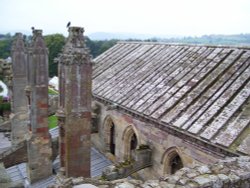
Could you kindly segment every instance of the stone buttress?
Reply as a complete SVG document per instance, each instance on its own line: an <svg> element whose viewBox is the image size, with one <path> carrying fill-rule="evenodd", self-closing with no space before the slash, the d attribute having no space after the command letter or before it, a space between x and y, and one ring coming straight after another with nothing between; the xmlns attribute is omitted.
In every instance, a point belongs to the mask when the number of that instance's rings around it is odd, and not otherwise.
<svg viewBox="0 0 250 188"><path fill-rule="evenodd" d="M33 39L31 45L29 49L28 66L29 72L28 77L28 81L29 85L26 90L30 103L30 122L31 136L27 143L28 147L28 162L27 166L28 172L28 176L31 183L32 183L45 178L52 174L52 166L51 155L52 157L51 140L48 125L48 51L45 45L41 30L33 30Z"/></svg>
<svg viewBox="0 0 250 188"><path fill-rule="evenodd" d="M57 114L59 120L60 138L59 140L60 144L60 154L61 166L67 177L78 177L82 176L86 177L90 177L90 151L91 121L91 104L92 72L92 64L88 49L85 48L83 33L84 32L83 28L75 27L69 27L69 35L65 46L61 55L58 59L59 75L59 88L60 92L59 103L59 107Z"/></svg>
<svg viewBox="0 0 250 188"><path fill-rule="evenodd" d="M16 33L15 41L14 42L12 46L11 54L12 58L12 68L13 72L12 87L12 103L11 126L11 131L12 129L11 136L12 144L16 144L24 140L25 140L25 136L27 136L28 130L28 105L27 98L25 92L25 88L27 84L27 52L23 39L23 35L20 33Z"/></svg>

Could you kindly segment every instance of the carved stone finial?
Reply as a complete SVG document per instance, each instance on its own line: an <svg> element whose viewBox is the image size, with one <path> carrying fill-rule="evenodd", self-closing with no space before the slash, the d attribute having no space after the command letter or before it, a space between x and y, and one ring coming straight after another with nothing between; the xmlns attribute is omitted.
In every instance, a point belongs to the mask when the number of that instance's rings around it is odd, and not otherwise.
<svg viewBox="0 0 250 188"><path fill-rule="evenodd" d="M13 43L12 48L11 50L14 51L26 51L23 37L22 33L16 33L15 35L15 39Z"/></svg>
<svg viewBox="0 0 250 188"><path fill-rule="evenodd" d="M56 62L61 63L66 65L79 64L79 65L83 63L86 64L92 64L91 57L88 48L85 47L84 38L84 34L83 36L84 30L84 28L80 27L69 27L68 29L69 33L69 37L68 35L67 41L63 49L63 51L61 55L56 59L55 60Z"/></svg>
<svg viewBox="0 0 250 188"><path fill-rule="evenodd" d="M40 29L35 29L31 32L34 34L32 35L36 37L37 36L42 36L42 30Z"/></svg>
<svg viewBox="0 0 250 188"><path fill-rule="evenodd" d="M32 47L34 52L37 52L35 51L40 50L44 52L42 53L47 53L48 55L48 50L44 41L42 34L42 30L38 29L34 29L33 32L33 34L31 46Z"/></svg>
<svg viewBox="0 0 250 188"><path fill-rule="evenodd" d="M68 39L66 45L67 46L75 47L79 48L83 48L85 47L84 44L84 38L83 34L84 32L84 28L80 27L70 27L68 28L69 34Z"/></svg>

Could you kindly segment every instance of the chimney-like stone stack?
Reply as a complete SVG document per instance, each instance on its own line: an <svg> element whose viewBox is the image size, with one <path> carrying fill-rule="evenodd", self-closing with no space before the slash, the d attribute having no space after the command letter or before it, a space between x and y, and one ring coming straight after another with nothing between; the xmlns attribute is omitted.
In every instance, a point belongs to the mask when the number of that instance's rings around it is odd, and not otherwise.
<svg viewBox="0 0 250 188"><path fill-rule="evenodd" d="M11 126L11 130L12 128L11 136L12 144L16 144L26 139L25 138L25 137L28 133L28 125L27 127L28 119L28 108L27 104L28 104L26 95L25 94L25 88L27 84L27 51L24 43L23 36L21 33L16 33L15 40L12 46L11 54L12 58L12 68L13 72L12 87L12 103Z"/></svg>
<svg viewBox="0 0 250 188"><path fill-rule="evenodd" d="M45 178L52 174L52 166L51 155L52 157L51 140L48 125L48 50L46 47L42 34L42 30L33 30L33 39L31 45L29 49L28 66L28 82L29 84L26 91L30 102L30 118L31 130L32 132L31 137L28 141L28 162L27 166L28 172L28 176L31 183L32 183Z"/></svg>
<svg viewBox="0 0 250 188"><path fill-rule="evenodd" d="M60 89L59 107L57 114L59 119L60 133L60 155L61 165L65 171L65 175L68 177L78 177L82 176L86 177L90 177L90 152L91 146L90 142L91 130L91 109L92 75L92 64L88 49L85 48L83 33L85 29L78 27L69 27L69 35L66 44L60 57L58 58L59 62L59 91Z"/></svg>

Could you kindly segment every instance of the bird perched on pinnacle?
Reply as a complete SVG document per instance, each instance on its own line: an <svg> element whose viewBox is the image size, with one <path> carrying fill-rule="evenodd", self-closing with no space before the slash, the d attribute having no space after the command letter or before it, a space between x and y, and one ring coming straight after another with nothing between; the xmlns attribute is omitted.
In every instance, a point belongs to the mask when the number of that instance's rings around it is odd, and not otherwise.
<svg viewBox="0 0 250 188"><path fill-rule="evenodd" d="M70 27L71 23L72 22L68 22L67 27L66 25L67 28Z"/></svg>
<svg viewBox="0 0 250 188"><path fill-rule="evenodd" d="M33 32L35 30L36 29L32 26L31 28Z"/></svg>

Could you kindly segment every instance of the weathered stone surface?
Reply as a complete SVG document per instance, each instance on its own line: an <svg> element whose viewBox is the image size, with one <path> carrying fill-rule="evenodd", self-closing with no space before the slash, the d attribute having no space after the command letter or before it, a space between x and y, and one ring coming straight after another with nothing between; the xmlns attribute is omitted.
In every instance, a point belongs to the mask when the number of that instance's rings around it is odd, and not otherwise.
<svg viewBox="0 0 250 188"><path fill-rule="evenodd" d="M61 166L65 168L66 177L90 177L90 145L91 123L91 114L92 82L92 64L90 55L84 44L83 28L77 27L69 27L69 35L61 55L58 59L59 67L59 88L60 92L59 99L59 108L56 115L59 117L60 135L60 154Z"/></svg>
<svg viewBox="0 0 250 188"><path fill-rule="evenodd" d="M249 148L250 142L250 135L248 135L239 146L237 149L237 150L249 155L250 155L250 146Z"/></svg>
<svg viewBox="0 0 250 188"><path fill-rule="evenodd" d="M0 163L0 187L3 188L22 188L24 187L21 182L12 182L11 178L7 173L3 164L4 163Z"/></svg>
<svg viewBox="0 0 250 188"><path fill-rule="evenodd" d="M209 166L201 166L197 168L197 171L201 174L207 174L211 173L211 170L207 167Z"/></svg>
<svg viewBox="0 0 250 188"><path fill-rule="evenodd" d="M27 152L27 143L28 142L24 141L16 145L9 148L2 153L0 155L0 162L4 163L4 165L7 169L8 168L15 165L26 162L28 161ZM54 138L52 141L52 147L51 145L52 151L52 161L54 161L58 155L58 138Z"/></svg>
<svg viewBox="0 0 250 188"><path fill-rule="evenodd" d="M227 183L230 181L229 177L227 175L223 174L218 174L219 179L223 180L222 181L222 182Z"/></svg>
<svg viewBox="0 0 250 188"><path fill-rule="evenodd" d="M58 95L52 95L50 96L49 97L49 115L51 115L55 114L58 107L58 97L59 99Z"/></svg>
<svg viewBox="0 0 250 188"><path fill-rule="evenodd" d="M235 183L239 181L240 179L240 177L236 175L232 174L228 174L230 175L228 176L230 180L230 182Z"/></svg>
<svg viewBox="0 0 250 188"><path fill-rule="evenodd" d="M198 182L198 184L200 187L205 186L203 187L209 186L213 185L212 184L211 180L207 177L203 176L197 176L199 177L195 177L194 180L197 184Z"/></svg>
<svg viewBox="0 0 250 188"><path fill-rule="evenodd" d="M25 162L27 162L27 142L25 141L21 142L20 142L14 146L11 147L7 150L0 154L0 162L4 163L4 166L7 168L11 167L11 166Z"/></svg>
<svg viewBox="0 0 250 188"><path fill-rule="evenodd" d="M28 165L27 163L29 178L30 182L33 183L43 179L50 176L52 173L52 166L51 162L52 154L51 144L49 139L41 137L32 137L28 142Z"/></svg>
<svg viewBox="0 0 250 188"><path fill-rule="evenodd" d="M109 185L100 185L97 187L102 188L109 188Z"/></svg>
<svg viewBox="0 0 250 188"><path fill-rule="evenodd" d="M115 164L117 165L112 165L103 170L103 177L108 180L113 180L123 178L125 178L138 171L147 167L151 166L151 160L152 150L147 147L144 149L137 149L133 154L133 160L131 161L125 161Z"/></svg>
<svg viewBox="0 0 250 188"><path fill-rule="evenodd" d="M93 184L99 187L111 187L109 188L117 187L115 188L122 187L132 187L151 188L153 187L158 188L162 187L167 188L205 188L209 187L218 188L225 188L229 187L242 188L249 188L250 183L250 179L241 178L233 174L227 174L219 173L224 170L222 168L214 173L215 172L208 173L210 166L196 166L196 167L181 169L186 172L200 171L202 173L198 176L188 178L187 175L182 173L179 177L177 173L173 175L168 175L164 181L162 177L161 180L146 180L145 182L134 180L123 179L112 181L100 181L92 180L84 178L80 180L82 183L88 183ZM59 183L53 187L59 188L63 188L69 186L73 186L75 181L71 179L69 179L59 181L64 183ZM223 160L215 164L211 164L211 168L215 165L216 166L220 166L220 164L228 165L227 161L230 165L232 161L240 161L237 157L233 159L228 159L224 161ZM238 166L238 162L237 162L232 165L233 169L237 168L240 173L240 169L243 174L250 173L250 168L246 169L247 168L242 168ZM244 160L246 164L250 164L249 157L245 157ZM80 184L81 182L77 181L77 184Z"/></svg>
<svg viewBox="0 0 250 188"><path fill-rule="evenodd" d="M116 188L134 188L136 187L132 184L128 182L124 182L124 183L119 184L114 187Z"/></svg>
<svg viewBox="0 0 250 188"><path fill-rule="evenodd" d="M181 177L177 183L179 185L186 185L189 180L189 178L183 177Z"/></svg>
<svg viewBox="0 0 250 188"><path fill-rule="evenodd" d="M164 181L161 181L159 184L160 187L168 187L169 185L170 184Z"/></svg>
<svg viewBox="0 0 250 188"><path fill-rule="evenodd" d="M3 132L10 132L11 130L11 122L9 121L5 121L1 122L1 119L0 117L0 121L1 123L0 124L0 131Z"/></svg>
<svg viewBox="0 0 250 188"><path fill-rule="evenodd" d="M199 173L197 172L190 172L192 173L187 173L186 177L187 176L189 178L193 178L199 175Z"/></svg>
<svg viewBox="0 0 250 188"><path fill-rule="evenodd" d="M217 165L213 165L211 168L211 171L214 173L218 174L223 168L224 171L224 165L222 164L215 164Z"/></svg>
<svg viewBox="0 0 250 188"><path fill-rule="evenodd" d="M28 148L28 162L27 166L28 170L28 177L31 183L32 183L50 176L52 173L52 163L51 159L52 155L51 142L48 125L48 51L45 44L42 34L42 30L33 30L33 37L31 45L29 49L28 80L28 85L26 90L28 98L30 99L30 125L31 135L27 142Z"/></svg>
<svg viewBox="0 0 250 188"><path fill-rule="evenodd" d="M73 188L97 188L97 187L91 184L83 184L79 185L73 186Z"/></svg>
<svg viewBox="0 0 250 188"><path fill-rule="evenodd" d="M27 104L28 102L25 91L25 87L27 86L27 50L24 44L24 40L22 35L21 33L17 33L15 39L14 43L13 43L11 52L12 60L13 79L12 80L12 108L11 123L11 128L12 130L11 135L11 139L13 144L16 144L26 139L25 137L27 136L28 132L28 106Z"/></svg>
<svg viewBox="0 0 250 188"><path fill-rule="evenodd" d="M0 74L3 75L3 81L7 86L8 88L12 88L12 84L13 74L12 64L9 62L3 59L0 59Z"/></svg>
<svg viewBox="0 0 250 188"><path fill-rule="evenodd" d="M180 177L175 175L173 175L169 177L168 180L169 183L176 184L180 179Z"/></svg>
<svg viewBox="0 0 250 188"><path fill-rule="evenodd" d="M210 175L208 176L210 180L211 181L214 188L219 188L223 186L223 183L220 178L216 175Z"/></svg>
<svg viewBox="0 0 250 188"><path fill-rule="evenodd" d="M28 120L28 112L26 111L23 111L19 112L14 113L16 114L11 114L10 118L11 120L11 140L14 145L19 143L20 142L24 141L28 137L29 133L28 126L29 121Z"/></svg>
<svg viewBox="0 0 250 188"><path fill-rule="evenodd" d="M11 179L7 173L4 167L3 163L0 163L0 183L7 183L11 182Z"/></svg>

